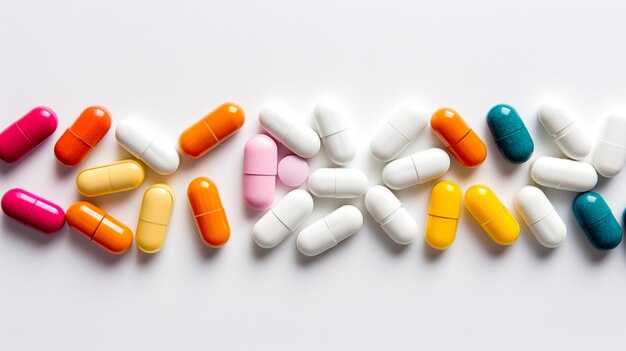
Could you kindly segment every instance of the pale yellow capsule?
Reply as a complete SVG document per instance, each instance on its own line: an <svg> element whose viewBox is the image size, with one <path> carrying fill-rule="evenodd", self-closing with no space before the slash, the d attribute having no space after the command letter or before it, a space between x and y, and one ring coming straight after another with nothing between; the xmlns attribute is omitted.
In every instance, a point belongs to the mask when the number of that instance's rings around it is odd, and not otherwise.
<svg viewBox="0 0 626 351"><path fill-rule="evenodd" d="M174 200L173 190L165 184L155 184L147 189L144 195L136 232L136 243L138 248L146 253L157 253L162 247L165 240Z"/></svg>
<svg viewBox="0 0 626 351"><path fill-rule="evenodd" d="M124 160L109 164L86 169L80 172L76 179L76 183L78 190L83 196L90 197L94 197L134 189L140 186L144 179L145 175L143 167L135 161L131 160Z"/></svg>

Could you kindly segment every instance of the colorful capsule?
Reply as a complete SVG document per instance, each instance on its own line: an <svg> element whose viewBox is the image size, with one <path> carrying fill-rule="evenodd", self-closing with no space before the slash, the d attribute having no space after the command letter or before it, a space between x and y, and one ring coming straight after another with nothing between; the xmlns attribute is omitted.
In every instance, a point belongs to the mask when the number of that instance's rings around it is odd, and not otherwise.
<svg viewBox="0 0 626 351"><path fill-rule="evenodd" d="M216 185L211 179L204 177L198 177L191 182L188 187L188 198L197 226L201 238L206 245L210 247L218 248L226 244L230 236L230 229L225 211L222 205L221 200Z"/></svg>
<svg viewBox="0 0 626 351"><path fill-rule="evenodd" d="M14 163L21 159L27 155L46 139L53 134L57 127L58 121L56 114L50 109L46 107L36 107L30 111L25 115L0 132L0 159L7 163Z"/></svg>
<svg viewBox="0 0 626 351"><path fill-rule="evenodd" d="M174 201L174 195L172 189L168 186L164 184L155 184L147 189L144 194L136 231L136 244L139 249L146 253L155 253L160 251L165 241L169 222Z"/></svg>
<svg viewBox="0 0 626 351"><path fill-rule="evenodd" d="M432 189L431 193L425 232L425 241L433 248L439 250L443 250L451 246L455 239L458 222L461 213L462 199L462 190L457 184L451 181L443 181L436 184Z"/></svg>
<svg viewBox="0 0 626 351"><path fill-rule="evenodd" d="M611 210L603 198L598 194L594 192L587 192L578 195L574 200L572 205L572 209L577 220L586 237L595 248L602 250L609 250L618 246L622 239L622 230L617 220L612 213Z"/></svg>
<svg viewBox="0 0 626 351"><path fill-rule="evenodd" d="M70 206L67 211L66 219L69 226L91 240L91 241L107 251L114 254L121 254L127 251L131 247L133 240L133 234L130 228L123 224L115 218L109 215L104 211L91 203L83 201L79 201Z"/></svg>
<svg viewBox="0 0 626 351"><path fill-rule="evenodd" d="M524 123L514 108L505 104L495 105L488 113L487 118L487 123L497 146L502 156L509 161L516 164L520 164L526 162L531 156L534 150L534 143Z"/></svg>
<svg viewBox="0 0 626 351"><path fill-rule="evenodd" d="M200 157L208 152L237 131L243 126L245 119L244 111L241 107L233 103L225 103L220 106L187 129L182 133L179 139L179 147L182 153L189 157L195 158Z"/></svg>
<svg viewBox="0 0 626 351"><path fill-rule="evenodd" d="M462 165L472 168L477 167L486 159L487 151L485 144L476 133L472 130L455 110L446 107L436 111L431 118L431 127L435 133L443 143L449 152L453 154Z"/></svg>
<svg viewBox="0 0 626 351"><path fill-rule="evenodd" d="M8 216L28 226L38 230L46 234L52 234L60 230L63 226L65 222L65 214L62 208L55 204L49 201L20 188L14 188L6 192L3 196L1 202L1 206L4 213Z"/></svg>
<svg viewBox="0 0 626 351"><path fill-rule="evenodd" d="M111 120L109 112L103 107L99 106L91 106L84 110L74 122L63 134L55 145L54 150L55 155L58 161L65 166L72 167L79 165L96 146L106 134L110 128L111 124Z"/></svg>
<svg viewBox="0 0 626 351"><path fill-rule="evenodd" d="M243 165L243 189L244 199L247 205L252 208L258 210L265 210L271 207L274 198L277 168L277 146L273 139L264 134L258 134L249 139L246 143L244 148Z"/></svg>
<svg viewBox="0 0 626 351"><path fill-rule="evenodd" d="M109 164L90 168L84 170L79 173L76 178L76 183L78 190L83 196L90 197L94 197L119 192L135 189L142 184L145 175L143 167L137 162L133 160L124 160Z"/></svg>
<svg viewBox="0 0 626 351"><path fill-rule="evenodd" d="M475 185L466 190L464 201L465 206L473 217L496 244L509 245L516 241L520 232L520 226L514 217L489 188L479 185Z"/></svg>

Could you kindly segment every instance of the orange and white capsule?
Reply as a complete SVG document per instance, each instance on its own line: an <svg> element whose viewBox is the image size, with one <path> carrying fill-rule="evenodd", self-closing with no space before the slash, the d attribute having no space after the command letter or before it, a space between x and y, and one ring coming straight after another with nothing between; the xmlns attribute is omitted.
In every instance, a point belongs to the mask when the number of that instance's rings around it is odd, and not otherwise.
<svg viewBox="0 0 626 351"><path fill-rule="evenodd" d="M188 198L196 223L201 238L206 245L210 247L218 248L226 244L230 236L230 230L228 222L216 185L211 179L204 177L198 177L191 182L188 187Z"/></svg>

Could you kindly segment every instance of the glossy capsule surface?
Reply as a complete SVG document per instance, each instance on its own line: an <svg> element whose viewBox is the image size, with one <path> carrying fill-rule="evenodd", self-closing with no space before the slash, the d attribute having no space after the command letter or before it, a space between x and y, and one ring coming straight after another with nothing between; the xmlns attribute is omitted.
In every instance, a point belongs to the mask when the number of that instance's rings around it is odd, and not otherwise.
<svg viewBox="0 0 626 351"><path fill-rule="evenodd" d="M594 247L601 250L609 250L618 246L622 239L622 230L617 220L608 205L600 194L593 192L587 192L578 195L574 200L572 204L572 210L579 224L585 235L592 245Z"/></svg>
<svg viewBox="0 0 626 351"><path fill-rule="evenodd" d="M77 175L76 182L78 190L83 196L94 197L119 192L135 189L141 185L145 176L144 168L134 160L124 160L109 164L90 168L83 170Z"/></svg>
<svg viewBox="0 0 626 351"><path fill-rule="evenodd" d="M133 240L133 234L131 229L93 204L83 201L79 201L69 207L66 214L66 219L69 226L81 234L89 239L95 244L109 252L115 254L121 254L127 251L131 247Z"/></svg>
<svg viewBox="0 0 626 351"><path fill-rule="evenodd" d="M208 152L240 129L243 125L245 121L245 115L243 109L235 103L224 103L188 128L180 135L179 142L179 147L182 153L189 157L195 158L200 157Z"/></svg>
<svg viewBox="0 0 626 351"><path fill-rule="evenodd" d="M230 229L224 208L223 208L219 194L216 185L211 179L204 177L198 177L191 182L188 187L188 198L196 223L201 238L206 245L210 247L218 248L226 244L230 236Z"/></svg>
<svg viewBox="0 0 626 351"><path fill-rule="evenodd" d="M495 243L502 245L509 245L515 242L519 236L520 230L519 223L489 188L481 185L474 185L466 191L464 199L465 206L473 217Z"/></svg>
<svg viewBox="0 0 626 351"><path fill-rule="evenodd" d="M10 164L18 161L27 155L32 151L46 139L53 134L58 125L58 120L56 114L49 108L41 106L35 108L0 132L0 160Z"/></svg>
<svg viewBox="0 0 626 351"><path fill-rule="evenodd" d="M111 121L110 114L104 107L98 106L91 106L84 110L69 128L62 135L55 145L54 150L55 155L58 161L62 164L69 167L74 167L80 164L96 146L108 132L111 126Z"/></svg>
<svg viewBox="0 0 626 351"><path fill-rule="evenodd" d="M1 206L4 213L15 220L46 234L52 234L60 230L63 226L65 222L65 213L61 207L45 199L23 189L15 188L6 192L3 196L1 202Z"/></svg>
<svg viewBox="0 0 626 351"><path fill-rule="evenodd" d="M453 109L445 107L438 110L433 114L430 121L432 129L448 150L463 165L471 168L478 167L486 159L487 151L485 144L475 132L470 128L459 114Z"/></svg>
<svg viewBox="0 0 626 351"><path fill-rule="evenodd" d="M145 191L143 198L136 231L136 244L139 249L146 253L155 253L161 250L166 238L168 226L174 202L174 194L171 188L165 184L154 184Z"/></svg>
<svg viewBox="0 0 626 351"><path fill-rule="evenodd" d="M487 118L487 123L496 144L502 156L507 160L512 163L518 164L526 162L531 156L534 150L534 143L524 123L517 112L512 106L504 104L495 105L488 113Z"/></svg>
<svg viewBox="0 0 626 351"><path fill-rule="evenodd" d="M431 191L425 234L425 241L433 248L439 250L443 250L451 246L455 239L458 222L460 217L463 197L461 188L455 183L451 181L443 181L436 184Z"/></svg>

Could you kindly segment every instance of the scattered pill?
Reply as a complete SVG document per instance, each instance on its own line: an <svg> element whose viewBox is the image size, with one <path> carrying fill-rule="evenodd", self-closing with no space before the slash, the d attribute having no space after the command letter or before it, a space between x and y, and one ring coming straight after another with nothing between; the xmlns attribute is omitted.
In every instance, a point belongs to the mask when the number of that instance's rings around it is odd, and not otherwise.
<svg viewBox="0 0 626 351"><path fill-rule="evenodd" d="M622 114L612 114L605 120L604 128L597 145L593 153L593 164L597 172L604 177L612 177L616 175L623 169L626 164L626 115Z"/></svg>
<svg viewBox="0 0 626 351"><path fill-rule="evenodd" d="M274 198L277 169L277 146L274 140L266 135L258 134L249 139L244 146L243 185L244 200L249 207L258 210L266 210L271 206Z"/></svg>
<svg viewBox="0 0 626 351"><path fill-rule="evenodd" d="M277 171L278 176L282 183L289 187L294 188L304 184L308 178L309 170L307 161L295 155L289 155L280 160Z"/></svg>
<svg viewBox="0 0 626 351"><path fill-rule="evenodd" d="M451 181L441 181L434 186L431 192L427 221L425 232L425 241L433 248L439 250L443 250L451 246L455 239L457 227L461 212L462 202L462 190L457 184Z"/></svg>
<svg viewBox="0 0 626 351"><path fill-rule="evenodd" d="M74 167L80 164L96 146L106 134L109 130L111 125L111 120L109 112L103 107L99 106L91 106L84 110L69 128L62 135L55 145L54 150L55 155L58 161L62 164L69 167Z"/></svg>
<svg viewBox="0 0 626 351"><path fill-rule="evenodd" d="M262 128L283 145L297 155L303 158L310 158L316 155L320 149L320 140L318 134L310 127L293 117L293 112L289 111L286 107L278 105L270 105L262 108L259 114L259 120Z"/></svg>
<svg viewBox="0 0 626 351"><path fill-rule="evenodd" d="M314 202L310 194L304 190L300 189L295 189L286 194L281 200L257 221L252 229L252 236L255 243L262 248L273 248L279 244L299 227L300 227L313 211Z"/></svg>
<svg viewBox="0 0 626 351"><path fill-rule="evenodd" d="M76 178L76 184L79 192L84 196L89 197L93 197L135 189L141 185L145 176L143 167L134 160L124 160L109 164L88 168L80 172Z"/></svg>
<svg viewBox="0 0 626 351"><path fill-rule="evenodd" d="M354 159L356 155L356 147L350 126L350 122L343 107L334 101L326 100L318 103L314 111L315 120L318 132L330 160L337 165L345 165Z"/></svg>
<svg viewBox="0 0 626 351"><path fill-rule="evenodd" d="M470 128L459 114L453 109L445 107L438 110L432 116L430 121L431 127L449 152L451 152L462 165L472 168L477 167L483 163L487 154L487 150L485 144L475 132Z"/></svg>
<svg viewBox="0 0 626 351"><path fill-rule="evenodd" d="M139 249L146 253L155 253L161 250L166 238L168 226L174 201L174 195L172 189L168 186L164 184L154 184L145 191L142 202L136 233L136 244Z"/></svg>
<svg viewBox="0 0 626 351"><path fill-rule="evenodd" d="M551 157L539 157L532 165L530 171L530 176L537 184L556 189L579 192L583 192L593 189L597 183L598 178L595 169L590 165L583 162L566 159Z"/></svg>
<svg viewBox="0 0 626 351"><path fill-rule="evenodd" d="M418 227L416 222L409 214L400 201L390 190L383 186L377 185L369 189L366 194L364 199L365 207L373 218L389 236L395 242L402 245L406 245L412 243L418 235Z"/></svg>
<svg viewBox="0 0 626 351"><path fill-rule="evenodd" d="M51 234L55 233L61 229L65 222L65 213L61 207L47 200L20 188L15 188L7 191L3 196L1 202L1 206L3 211L6 215L27 226L34 228L46 234Z"/></svg>
<svg viewBox="0 0 626 351"><path fill-rule="evenodd" d="M339 199L352 198L356 198L362 196L367 191L368 183L367 176L361 170L354 168L322 168L315 171L310 175L308 183L309 191L314 195L321 198L335 198Z"/></svg>
<svg viewBox="0 0 626 351"><path fill-rule="evenodd" d="M21 159L27 155L46 139L53 134L57 127L58 121L56 114L50 109L46 107L36 107L30 111L25 115L10 125L0 133L0 159L7 163L14 163Z"/></svg>
<svg viewBox="0 0 626 351"><path fill-rule="evenodd" d="M577 160L581 160L590 153L592 145L587 133L571 112L567 111L564 107L553 104L543 104L538 111L538 117L544 128L564 154L568 157Z"/></svg>
<svg viewBox="0 0 626 351"><path fill-rule="evenodd" d="M363 219L361 212L355 206L349 205L345 205L335 210L329 214L306 227L299 232L297 239L297 246L300 252L307 256L315 256L335 246L340 242L353 235L362 227Z"/></svg>
<svg viewBox="0 0 626 351"><path fill-rule="evenodd" d="M437 148L426 149L395 160L389 163L384 167L382 175L383 181L389 188L396 190L402 189L419 184L422 184L442 176L449 170L450 164L450 159L447 153L441 149Z"/></svg>
<svg viewBox="0 0 626 351"><path fill-rule="evenodd" d="M497 146L502 156L509 161L516 164L524 163L530 158L534 150L534 143L524 123L515 109L507 104L501 104L493 107L489 112L487 116L487 123Z"/></svg>
<svg viewBox="0 0 626 351"><path fill-rule="evenodd" d="M517 192L515 199L515 205L521 216L539 243L548 248L555 248L561 245L565 241L567 234L567 229L565 224L543 191L536 187L532 186L525 186Z"/></svg>
<svg viewBox="0 0 626 351"><path fill-rule="evenodd" d="M188 128L180 135L179 142L179 147L182 153L188 157L197 158L202 156L217 146L240 129L243 125L245 121L245 115L243 109L235 103L224 103Z"/></svg>
<svg viewBox="0 0 626 351"><path fill-rule="evenodd" d="M465 194L464 201L465 206L472 216L495 243L502 245L509 245L514 243L517 239L520 232L520 228L518 223L512 215L489 188L481 185L474 185L467 190Z"/></svg>
<svg viewBox="0 0 626 351"><path fill-rule="evenodd" d="M188 187L188 198L196 223L200 236L204 243L209 247L218 248L223 246L228 242L230 235L230 229L225 211L222 205L220 197L216 186L214 182L208 178L204 177L198 177L191 182Z"/></svg>
<svg viewBox="0 0 626 351"><path fill-rule="evenodd" d="M603 250L609 250L618 246L622 239L622 230L617 220L612 213L602 196L594 192L586 192L578 195L574 200L572 205L572 209L577 220L581 228L593 247Z"/></svg>
<svg viewBox="0 0 626 351"><path fill-rule="evenodd" d="M173 144L163 137L146 122L138 120L126 120L119 124L115 131L116 139L120 145L135 157L142 161L156 172L162 175L168 175L173 173L178 169L180 158L176 149Z"/></svg>
<svg viewBox="0 0 626 351"><path fill-rule="evenodd" d="M372 138L370 145L370 150L373 157L379 161L384 162L389 162L397 157L412 143L416 140L429 121L428 114L420 108L406 105L395 110L386 122L379 127Z"/></svg>
<svg viewBox="0 0 626 351"><path fill-rule="evenodd" d="M66 219L69 226L83 235L102 248L111 253L116 254L121 254L127 251L131 247L133 240L133 233L128 227L115 218L109 215L104 211L91 203L83 201L79 201L69 207L66 214Z"/></svg>

